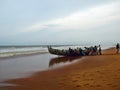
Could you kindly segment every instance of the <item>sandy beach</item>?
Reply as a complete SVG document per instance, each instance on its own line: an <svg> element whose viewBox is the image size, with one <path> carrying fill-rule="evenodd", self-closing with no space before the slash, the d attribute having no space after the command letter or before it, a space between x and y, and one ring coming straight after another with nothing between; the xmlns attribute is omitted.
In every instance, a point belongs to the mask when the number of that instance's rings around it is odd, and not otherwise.
<svg viewBox="0 0 120 90"><path fill-rule="evenodd" d="M120 54L116 54L115 48L110 48L112 49L109 49L102 51L102 55L92 56L86 56L82 59L84 60L78 60L78 62L72 64L59 68L45 71L39 72L32 76L28 78L17 79L13 80L7 81L7 83L15 84L17 86L10 86L0 87L0 90L120 90Z"/></svg>

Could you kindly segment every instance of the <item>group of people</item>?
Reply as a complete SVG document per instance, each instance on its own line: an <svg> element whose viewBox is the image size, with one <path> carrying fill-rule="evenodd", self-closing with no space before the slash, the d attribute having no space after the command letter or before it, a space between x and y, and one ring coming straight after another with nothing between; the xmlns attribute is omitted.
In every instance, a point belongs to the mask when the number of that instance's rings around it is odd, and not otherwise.
<svg viewBox="0 0 120 90"><path fill-rule="evenodd" d="M98 46L93 46L89 47L79 48L79 47L74 49L72 48L66 49L68 50L64 49L60 50L56 49L52 49L51 45L50 47L48 47L49 52L53 54L59 55L72 56L83 56L96 55L101 55L102 53L101 54L102 49L101 51L101 46L100 45Z"/></svg>
<svg viewBox="0 0 120 90"><path fill-rule="evenodd" d="M85 47L82 49L83 48L78 48L74 49L70 48L67 50L60 50L59 53L63 53L64 54L76 56L79 55L85 56L92 55L101 55L102 53L101 54L102 49L101 51L101 46L100 45L98 46Z"/></svg>
<svg viewBox="0 0 120 90"><path fill-rule="evenodd" d="M88 47L84 47L84 49L79 48L79 51L80 55L84 56L93 55L101 55L102 53L101 54L102 49L101 51L101 46L100 45L98 46L94 46ZM70 50L70 49L69 48L69 50Z"/></svg>

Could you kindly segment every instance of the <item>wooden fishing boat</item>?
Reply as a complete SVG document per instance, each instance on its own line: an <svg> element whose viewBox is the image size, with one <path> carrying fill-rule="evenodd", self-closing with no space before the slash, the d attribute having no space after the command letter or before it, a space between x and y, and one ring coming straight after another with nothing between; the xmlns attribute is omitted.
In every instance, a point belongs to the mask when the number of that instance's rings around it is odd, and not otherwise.
<svg viewBox="0 0 120 90"><path fill-rule="evenodd" d="M83 56L81 53L81 52L74 50L69 48L68 50L64 50L54 49L50 46L48 48L49 53L62 56Z"/></svg>
<svg viewBox="0 0 120 90"><path fill-rule="evenodd" d="M93 55L97 55L98 53L96 45L95 47L85 47L85 49L84 50L80 48L74 49L68 48L70 49L66 50L62 49L64 50L54 49L50 46L48 47L48 51L52 54L64 56L84 56Z"/></svg>

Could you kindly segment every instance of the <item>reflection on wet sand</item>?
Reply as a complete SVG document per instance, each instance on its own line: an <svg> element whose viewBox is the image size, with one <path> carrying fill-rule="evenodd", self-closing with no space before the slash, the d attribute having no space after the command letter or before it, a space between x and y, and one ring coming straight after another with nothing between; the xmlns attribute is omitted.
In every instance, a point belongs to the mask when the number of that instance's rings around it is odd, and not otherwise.
<svg viewBox="0 0 120 90"><path fill-rule="evenodd" d="M54 67L52 66L57 65L63 63L63 64L69 62L71 62L77 59L77 58L81 58L81 56L78 56L74 57L62 57L52 58L49 63L49 67Z"/></svg>

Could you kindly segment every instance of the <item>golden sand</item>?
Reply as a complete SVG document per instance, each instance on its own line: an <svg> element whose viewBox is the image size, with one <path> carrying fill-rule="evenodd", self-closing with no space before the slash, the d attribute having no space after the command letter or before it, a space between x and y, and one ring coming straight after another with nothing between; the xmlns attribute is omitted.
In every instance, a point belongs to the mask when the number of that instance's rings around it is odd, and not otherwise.
<svg viewBox="0 0 120 90"><path fill-rule="evenodd" d="M0 89L5 90L120 90L120 54L116 54L115 52L115 48L111 48L113 49L109 49L102 52L102 55L92 56L86 56L81 62L81 60L73 64L60 68L57 69L40 72L33 76L28 78L13 80L7 82L14 84L16 84L19 86L9 87L4 87L0 88Z"/></svg>

